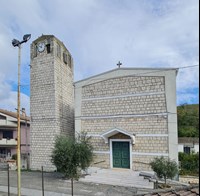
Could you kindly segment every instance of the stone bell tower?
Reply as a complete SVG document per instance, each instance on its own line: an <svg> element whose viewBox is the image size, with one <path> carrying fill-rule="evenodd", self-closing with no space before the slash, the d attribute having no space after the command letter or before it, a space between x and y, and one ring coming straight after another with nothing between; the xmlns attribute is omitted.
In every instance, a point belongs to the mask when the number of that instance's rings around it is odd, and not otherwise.
<svg viewBox="0 0 200 196"><path fill-rule="evenodd" d="M73 67L73 60L70 53L62 42L52 35L43 35L31 43L31 75L30 79L31 87L31 94L30 98L31 116L31 169L35 170L40 169L42 165L47 172L56 169L51 162L51 153L57 135L61 135L74 136L74 98L73 75L74 74Z"/></svg>

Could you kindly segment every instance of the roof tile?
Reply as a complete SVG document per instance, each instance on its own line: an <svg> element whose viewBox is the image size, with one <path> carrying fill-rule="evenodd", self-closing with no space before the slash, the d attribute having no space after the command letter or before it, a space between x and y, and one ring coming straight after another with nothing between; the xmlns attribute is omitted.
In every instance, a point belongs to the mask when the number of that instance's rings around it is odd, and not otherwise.
<svg viewBox="0 0 200 196"><path fill-rule="evenodd" d="M14 118L17 118L17 113L2 109L0 109L0 113L10 116ZM28 117L24 117L23 115L20 115L20 118L21 120L25 120L30 121L30 117L26 116Z"/></svg>
<svg viewBox="0 0 200 196"><path fill-rule="evenodd" d="M197 187L186 187L178 188L174 190L162 190L159 192L155 192L150 194L146 194L143 196L199 196L199 186L195 186Z"/></svg>

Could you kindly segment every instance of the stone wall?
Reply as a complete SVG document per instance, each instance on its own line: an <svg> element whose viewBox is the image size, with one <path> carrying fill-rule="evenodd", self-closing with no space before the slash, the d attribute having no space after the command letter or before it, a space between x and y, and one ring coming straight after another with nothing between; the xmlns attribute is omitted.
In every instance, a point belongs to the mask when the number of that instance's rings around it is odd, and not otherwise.
<svg viewBox="0 0 200 196"><path fill-rule="evenodd" d="M153 153L164 154L168 153L168 137L160 136L161 137L154 136L150 137L146 137L138 136L136 134L136 143L133 148L133 152L148 153Z"/></svg>
<svg viewBox="0 0 200 196"><path fill-rule="evenodd" d="M82 93L83 99L88 98L94 98L105 97L121 95L126 95L131 93L136 94L143 93L164 92L165 90L165 82L164 77L146 76L135 76L137 77L130 76L126 76L124 77L118 77L110 79L103 80L103 81L95 83L91 85L85 85L82 90Z"/></svg>
<svg viewBox="0 0 200 196"><path fill-rule="evenodd" d="M167 120L165 117L157 115L153 115L151 116L143 116L138 117L138 116L127 117L111 118L87 119L82 119L81 123L82 129L90 134L101 134L106 131L114 128L115 127L120 128L129 132L129 133L136 134L167 134L168 131L167 126Z"/></svg>
<svg viewBox="0 0 200 196"><path fill-rule="evenodd" d="M98 137L93 136L91 140L91 142L93 146L94 149L92 150L97 151L107 151L108 153L109 149L109 145L104 143L106 142L102 139L104 138Z"/></svg>
<svg viewBox="0 0 200 196"><path fill-rule="evenodd" d="M45 170L55 170L55 168L51 162L51 154L54 144L56 136L61 134L70 136L74 136L74 99L73 76L73 61L69 52L63 44L63 43L53 36L42 36L34 41L31 46L31 95L30 99L31 113L31 169L40 169L43 165ZM44 42L46 47L50 43L50 51L45 48L44 52L37 52L37 46L38 42ZM66 57L64 62L64 53Z"/></svg>
<svg viewBox="0 0 200 196"><path fill-rule="evenodd" d="M133 163L132 164L132 170L150 170L149 162L156 156L168 156L169 152L168 129L167 109L165 89L165 78L162 76L125 76L123 77L116 77L96 82L91 82L88 84L85 82L81 92L81 103L80 107L81 115L81 130L87 132L92 138L92 143L94 147L95 157L95 162L100 162L98 166L110 168L110 158L111 154L110 143L106 144L101 135L107 131L117 128L118 129L126 131L130 135L135 135L136 143L132 146L132 150L131 154ZM130 139L130 137L121 133L119 133L109 138L117 140Z"/></svg>
<svg viewBox="0 0 200 196"><path fill-rule="evenodd" d="M143 114L162 113L166 112L166 109L165 94L161 94L157 95L145 95L126 97L122 97L110 99L100 99L83 101L82 106L82 115L84 116L115 115Z"/></svg>
<svg viewBox="0 0 200 196"><path fill-rule="evenodd" d="M94 167L105 168L110 168L110 155L108 154L96 154L94 157L92 166Z"/></svg>
<svg viewBox="0 0 200 196"><path fill-rule="evenodd" d="M151 167L149 163L156 157L154 156L149 156L145 155L147 156L141 155L133 155L132 158L133 170L138 171L151 171Z"/></svg>

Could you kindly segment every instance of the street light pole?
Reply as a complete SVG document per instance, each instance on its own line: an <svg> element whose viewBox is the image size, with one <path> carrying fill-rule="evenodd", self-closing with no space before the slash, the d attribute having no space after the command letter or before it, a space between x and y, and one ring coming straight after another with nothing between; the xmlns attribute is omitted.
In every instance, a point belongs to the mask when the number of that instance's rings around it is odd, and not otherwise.
<svg viewBox="0 0 200 196"><path fill-rule="evenodd" d="M20 75L21 77L20 73L21 57L21 45L19 45L18 48L18 96L17 101L18 99L17 108L17 166L18 182L18 196L21 196L21 139L20 122Z"/></svg>
<svg viewBox="0 0 200 196"><path fill-rule="evenodd" d="M21 196L21 140L20 121L20 74L21 56L21 44L27 42L31 37L31 35L29 34L23 36L23 41L21 41L21 42L15 39L12 40L12 44L14 47L18 47L18 87L17 104L17 180L18 196Z"/></svg>

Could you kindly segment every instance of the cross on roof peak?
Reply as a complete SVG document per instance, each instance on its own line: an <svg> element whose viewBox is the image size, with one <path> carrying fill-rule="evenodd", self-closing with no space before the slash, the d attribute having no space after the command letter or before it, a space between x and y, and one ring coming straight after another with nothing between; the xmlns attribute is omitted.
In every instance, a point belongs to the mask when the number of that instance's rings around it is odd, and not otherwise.
<svg viewBox="0 0 200 196"><path fill-rule="evenodd" d="M122 64L120 61L117 63L118 68L119 67L120 68Z"/></svg>

